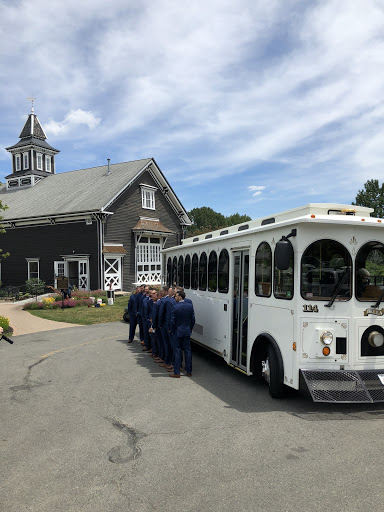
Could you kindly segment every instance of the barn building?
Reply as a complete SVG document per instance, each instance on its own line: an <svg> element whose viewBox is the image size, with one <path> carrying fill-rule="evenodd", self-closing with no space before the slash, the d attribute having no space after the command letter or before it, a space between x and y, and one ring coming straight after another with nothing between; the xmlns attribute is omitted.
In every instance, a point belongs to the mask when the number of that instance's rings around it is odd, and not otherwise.
<svg viewBox="0 0 384 512"><path fill-rule="evenodd" d="M161 255L161 249L181 243L186 228L191 222L186 211L154 159L150 158L129 162L110 164L109 159L107 165L57 174L55 157L60 152L48 144L46 136L33 107L16 144L5 149L12 155L12 172L5 177L5 183L0 186L0 201L9 208L1 213L6 233L1 236L2 251L11 254L1 262L1 280L4 285L24 285L26 280L35 277L42 279L46 284L55 286L58 277L67 276L71 284L82 290L100 289L131 290L134 285L143 283L160 284L165 272Z"/></svg>

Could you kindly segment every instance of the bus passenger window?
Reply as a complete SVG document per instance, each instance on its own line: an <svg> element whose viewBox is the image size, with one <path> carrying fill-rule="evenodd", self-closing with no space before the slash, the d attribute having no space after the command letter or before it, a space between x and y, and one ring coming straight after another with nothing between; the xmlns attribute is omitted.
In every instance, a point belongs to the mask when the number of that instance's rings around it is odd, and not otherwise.
<svg viewBox="0 0 384 512"><path fill-rule="evenodd" d="M229 289L229 255L227 250L223 249L220 253L219 257L218 274L218 291L222 293L228 293Z"/></svg>
<svg viewBox="0 0 384 512"><path fill-rule="evenodd" d="M348 250L340 243L336 241L328 239L323 239L313 243L304 251L301 262L301 295L304 299L309 300L315 299L329 301L335 293L336 295L335 299L339 301L349 300L351 297L351 291L352 261Z"/></svg>
<svg viewBox="0 0 384 512"><path fill-rule="evenodd" d="M195 253L192 258L191 277L191 288L196 290L197 288L198 290L198 257L196 253Z"/></svg>
<svg viewBox="0 0 384 512"><path fill-rule="evenodd" d="M170 288L172 285L172 261L170 257L169 257L167 261L167 284Z"/></svg>
<svg viewBox="0 0 384 512"><path fill-rule="evenodd" d="M359 251L356 257L355 280L355 292L356 298L360 301L375 301L380 298L384 290L384 243L376 241L372 241L365 244Z"/></svg>
<svg viewBox="0 0 384 512"><path fill-rule="evenodd" d="M212 292L216 292L217 290L217 272L218 268L217 261L217 255L215 251L211 251L209 255L208 270L208 290Z"/></svg>
<svg viewBox="0 0 384 512"><path fill-rule="evenodd" d="M290 300L293 298L294 290L294 278L293 271L294 257L293 250L292 248L290 259L289 266L287 270L279 270L275 264L274 269L274 296L279 299L283 299Z"/></svg>
<svg viewBox="0 0 384 512"><path fill-rule="evenodd" d="M267 242L262 242L258 247L256 253L256 260L255 283L255 292L257 296L271 297L272 281L272 252L270 247Z"/></svg>
<svg viewBox="0 0 384 512"><path fill-rule="evenodd" d="M180 255L178 261L178 285L182 287L183 287L184 283L183 276L184 278L183 266L184 268L184 259L182 255Z"/></svg>
<svg viewBox="0 0 384 512"><path fill-rule="evenodd" d="M177 258L176 256L173 258L172 273L173 284L176 285L178 284L177 267Z"/></svg>
<svg viewBox="0 0 384 512"><path fill-rule="evenodd" d="M190 288L191 284L191 259L189 254L185 256L184 271L184 288Z"/></svg>
<svg viewBox="0 0 384 512"><path fill-rule="evenodd" d="M207 288L207 256L205 252L204 252L200 255L199 266L199 289L202 290L206 290Z"/></svg>

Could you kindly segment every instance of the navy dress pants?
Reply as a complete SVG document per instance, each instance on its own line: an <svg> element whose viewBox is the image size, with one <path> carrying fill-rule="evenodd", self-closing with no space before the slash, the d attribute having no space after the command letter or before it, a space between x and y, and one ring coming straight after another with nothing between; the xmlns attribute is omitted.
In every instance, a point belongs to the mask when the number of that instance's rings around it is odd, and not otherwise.
<svg viewBox="0 0 384 512"><path fill-rule="evenodd" d="M130 315L129 324L129 339L131 342L134 338L137 324L137 319L136 315L132 314Z"/></svg>
<svg viewBox="0 0 384 512"><path fill-rule="evenodd" d="M192 373L192 357L190 337L186 336L184 337L177 337L176 340L175 351L175 355L174 374L180 374L180 370L182 358L182 354L184 351L185 363L185 368L187 373Z"/></svg>

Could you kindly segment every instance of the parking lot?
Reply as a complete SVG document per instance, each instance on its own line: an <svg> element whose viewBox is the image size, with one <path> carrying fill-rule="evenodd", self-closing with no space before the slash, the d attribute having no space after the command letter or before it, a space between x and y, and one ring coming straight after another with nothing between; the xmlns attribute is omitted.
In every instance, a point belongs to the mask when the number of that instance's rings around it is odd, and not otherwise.
<svg viewBox="0 0 384 512"><path fill-rule="evenodd" d="M382 508L383 501L381 459L384 405L338 405L316 404L296 393L283 400L272 400L266 386L258 384L227 366L221 359L201 349L193 350L193 378L170 379L167 372L154 363L137 342L127 346L127 324L117 323L77 327L16 336L14 345L0 343L1 414L0 418L2 475L0 486L1 511L14 512L24 510L40 512L99 511L219 511L236 509L243 511L345 510L351 512Z"/></svg>

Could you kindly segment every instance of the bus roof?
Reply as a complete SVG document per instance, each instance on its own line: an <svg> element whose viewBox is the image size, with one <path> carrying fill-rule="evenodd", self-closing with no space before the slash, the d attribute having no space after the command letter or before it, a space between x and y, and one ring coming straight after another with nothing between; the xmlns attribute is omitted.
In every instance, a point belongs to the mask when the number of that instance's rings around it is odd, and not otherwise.
<svg viewBox="0 0 384 512"><path fill-rule="evenodd" d="M360 217L369 217L374 210L373 208L353 205L347 205L335 203L309 203L309 204L264 217L259 218L254 220L228 227L194 236L189 237L182 240L182 246L191 244L194 242L203 241L232 234L239 234L260 227L279 224L288 221L301 218L304 219L312 215L331 216L342 215Z"/></svg>

